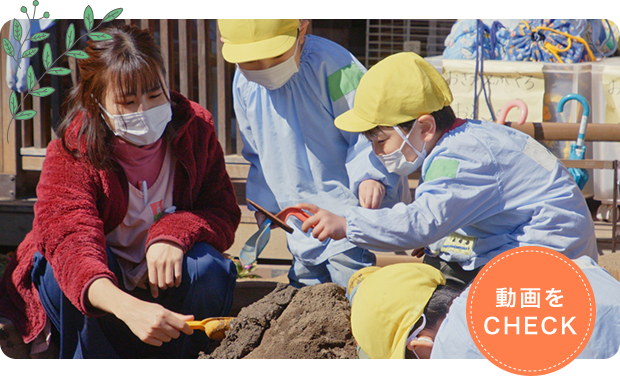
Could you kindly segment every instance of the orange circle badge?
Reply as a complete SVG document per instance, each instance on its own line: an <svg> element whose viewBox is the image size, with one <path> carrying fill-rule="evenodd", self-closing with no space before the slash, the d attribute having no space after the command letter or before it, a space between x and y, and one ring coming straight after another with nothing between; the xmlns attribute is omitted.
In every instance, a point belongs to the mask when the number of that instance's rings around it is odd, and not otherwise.
<svg viewBox="0 0 620 376"><path fill-rule="evenodd" d="M495 257L480 271L471 286L467 301L467 320L470 333L478 348L486 358L499 367L509 372L521 375L541 375L553 372L565 366L578 356L588 342L594 327L596 308L592 289L584 273L568 258L560 253L544 247L532 246L516 248Z"/></svg>

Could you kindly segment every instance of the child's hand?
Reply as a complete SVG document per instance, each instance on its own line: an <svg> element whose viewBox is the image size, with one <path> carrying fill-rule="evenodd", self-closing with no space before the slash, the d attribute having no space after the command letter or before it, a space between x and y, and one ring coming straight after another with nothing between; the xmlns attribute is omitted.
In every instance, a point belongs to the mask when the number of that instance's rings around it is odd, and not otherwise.
<svg viewBox="0 0 620 376"><path fill-rule="evenodd" d="M358 189L359 191L359 199L361 207L365 208L374 209L379 208L382 201L385 195L386 191L385 186L381 183L375 180L368 179L361 182Z"/></svg>
<svg viewBox="0 0 620 376"><path fill-rule="evenodd" d="M302 231L306 232L312 227L314 227L312 234L317 239L322 242L329 237L335 240L339 240L346 237L346 219L342 217L320 208L315 205L306 203L302 203L295 206L295 207L310 211L313 215L304 222L302 226Z"/></svg>
<svg viewBox="0 0 620 376"><path fill-rule="evenodd" d="M260 227L263 222L266 218L266 216L260 212L258 211L256 211L254 212L255 218L257 222L258 227Z"/></svg>

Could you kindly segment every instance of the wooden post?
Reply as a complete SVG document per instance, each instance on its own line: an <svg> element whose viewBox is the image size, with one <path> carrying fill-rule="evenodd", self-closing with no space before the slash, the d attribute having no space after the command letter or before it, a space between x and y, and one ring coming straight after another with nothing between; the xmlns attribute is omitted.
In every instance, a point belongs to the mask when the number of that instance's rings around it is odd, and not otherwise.
<svg viewBox="0 0 620 376"><path fill-rule="evenodd" d="M6 80L6 67L8 63L9 56L3 51L0 55L0 98L1 102L0 122L0 198L5 199L14 199L18 196L20 186L24 180L24 174L21 168L21 161L19 157L19 149L21 145L21 122L11 121L12 117L9 106L9 102L12 90L8 88ZM10 22L6 22L0 31L0 37L9 39L10 26ZM19 111L25 110L20 107ZM18 94L18 99L22 96Z"/></svg>
<svg viewBox="0 0 620 376"><path fill-rule="evenodd" d="M208 109L208 89L207 91L208 84L207 77L209 46L209 35L208 30L209 24L208 20L198 19L197 22L197 46L198 76L198 103L203 107Z"/></svg>
<svg viewBox="0 0 620 376"><path fill-rule="evenodd" d="M551 122L535 123L526 122L522 125L512 122L506 124L513 128L523 132L538 140L544 140L548 141L557 140L576 140L577 138L580 124L576 123L555 123ZM620 139L620 124L588 124L585 137L585 141L616 141Z"/></svg>
<svg viewBox="0 0 620 376"><path fill-rule="evenodd" d="M189 88L188 71L189 50L188 46L187 23L187 19L179 19L178 22L178 31L179 53L178 60L179 58L179 81L180 92L184 97L190 98Z"/></svg>
<svg viewBox="0 0 620 376"><path fill-rule="evenodd" d="M229 133L229 126L230 122L227 115L227 102L228 98L227 91L227 74L228 72L225 61L221 52L223 44L220 38L221 36L218 28L216 37L217 43L217 91L218 95L217 102L217 131L218 139L224 151L224 154L230 154L230 149L229 145L230 141L230 137L227 137L227 130Z"/></svg>

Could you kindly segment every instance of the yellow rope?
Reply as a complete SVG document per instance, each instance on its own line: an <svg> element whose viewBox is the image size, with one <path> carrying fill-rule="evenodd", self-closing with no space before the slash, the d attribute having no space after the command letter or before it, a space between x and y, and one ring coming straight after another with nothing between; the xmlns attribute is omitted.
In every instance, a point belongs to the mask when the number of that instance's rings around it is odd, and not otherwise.
<svg viewBox="0 0 620 376"><path fill-rule="evenodd" d="M562 50L555 46L547 42L544 42L543 45L548 48L550 53L551 53L561 62L563 62L555 52L564 52L568 50L572 45L571 41L574 39L578 42L582 43L585 47L588 53L588 55L591 61L595 61L596 60L591 50L590 49L588 44L583 38L564 32L547 27L543 26L539 26L532 30L532 32L536 32L539 30L545 30L553 32L564 36L568 38L568 45L569 45L566 49Z"/></svg>
<svg viewBox="0 0 620 376"><path fill-rule="evenodd" d="M544 30L548 31L565 36L568 40L568 46L563 49L553 45L548 42L543 42L543 47L545 47L549 53L553 55L559 62L563 64L564 62L558 53L568 51L573 45L573 39L578 42L585 46L591 61L597 61L591 49L587 42L583 38L574 36L574 35L557 30L544 26L540 26L532 29L530 25L526 20L521 21L524 23L527 29L534 33L538 32L540 30ZM522 35L524 34L522 31Z"/></svg>

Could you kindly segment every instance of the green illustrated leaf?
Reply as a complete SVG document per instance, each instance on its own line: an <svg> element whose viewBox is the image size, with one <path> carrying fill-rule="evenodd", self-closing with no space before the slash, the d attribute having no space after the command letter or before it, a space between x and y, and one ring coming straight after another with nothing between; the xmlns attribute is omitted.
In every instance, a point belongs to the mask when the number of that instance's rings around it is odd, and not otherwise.
<svg viewBox="0 0 620 376"><path fill-rule="evenodd" d="M51 87L45 87L32 91L30 94L34 96L41 97L43 97L47 96L51 94L55 91L55 89Z"/></svg>
<svg viewBox="0 0 620 376"><path fill-rule="evenodd" d="M49 43L46 43L44 48L43 51L43 64L46 70L49 69L52 64L53 59L52 56L51 48Z"/></svg>
<svg viewBox="0 0 620 376"><path fill-rule="evenodd" d="M28 67L27 74L27 85L29 90L32 90L36 84L37 82L36 78L32 65Z"/></svg>
<svg viewBox="0 0 620 376"><path fill-rule="evenodd" d="M89 32L92 28L94 24L94 17L92 9L90 6L87 6L84 12L84 21L86 29Z"/></svg>
<svg viewBox="0 0 620 376"><path fill-rule="evenodd" d="M123 9L122 8L118 8L111 11L103 18L102 22L109 22L115 19L122 13Z"/></svg>
<svg viewBox="0 0 620 376"><path fill-rule="evenodd" d="M26 51L22 54L22 58L30 58L34 56L38 51L38 48L32 48Z"/></svg>
<svg viewBox="0 0 620 376"><path fill-rule="evenodd" d="M66 55L73 57L77 59L85 59L89 58L89 56L86 52L79 50L74 50L66 52Z"/></svg>
<svg viewBox="0 0 620 376"><path fill-rule="evenodd" d="M34 117L37 113L36 111L32 110L27 110L25 111L19 112L15 117L16 120L28 120Z"/></svg>
<svg viewBox="0 0 620 376"><path fill-rule="evenodd" d="M64 68L60 67L57 67L49 69L47 73L54 75L67 75L71 73L71 69Z"/></svg>
<svg viewBox="0 0 620 376"><path fill-rule="evenodd" d="M38 42L46 39L51 35L48 33L47 33L42 32L34 34L31 38L31 41L36 42Z"/></svg>
<svg viewBox="0 0 620 376"><path fill-rule="evenodd" d="M13 31L14 39L21 42L22 33L22 29L21 25L18 21L14 19L13 25L14 23Z"/></svg>
<svg viewBox="0 0 620 376"><path fill-rule="evenodd" d="M67 30L66 37L66 47L69 51L72 47L75 39L75 32L74 25L72 24L70 24Z"/></svg>
<svg viewBox="0 0 620 376"><path fill-rule="evenodd" d="M3 45L4 49L8 56L14 57L14 50L12 45L9 40L8 40L5 38L3 38Z"/></svg>
<svg viewBox="0 0 620 376"><path fill-rule="evenodd" d="M108 34L100 32L93 32L87 35L93 40L96 41L101 41L113 39L111 38L113 37Z"/></svg>
<svg viewBox="0 0 620 376"><path fill-rule="evenodd" d="M9 102L9 106L11 114L14 115L17 110L18 106L18 102L16 92L14 91L12 91Z"/></svg>

